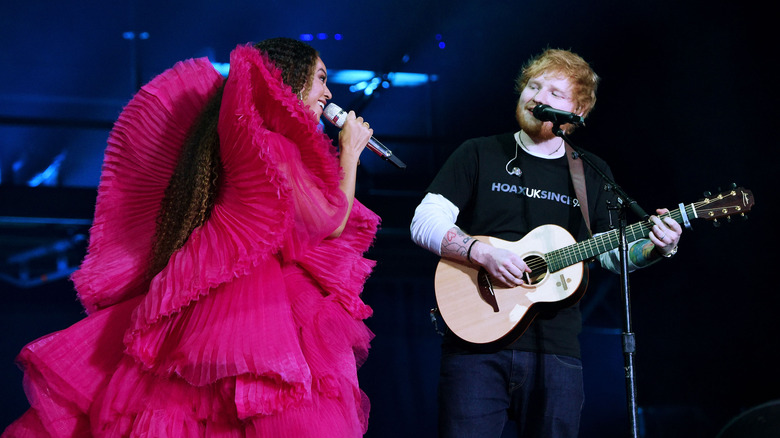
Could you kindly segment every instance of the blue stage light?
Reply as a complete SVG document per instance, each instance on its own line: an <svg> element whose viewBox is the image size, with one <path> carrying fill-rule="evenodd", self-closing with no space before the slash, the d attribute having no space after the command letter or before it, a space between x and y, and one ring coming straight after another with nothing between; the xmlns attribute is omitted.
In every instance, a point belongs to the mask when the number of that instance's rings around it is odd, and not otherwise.
<svg viewBox="0 0 780 438"><path fill-rule="evenodd" d="M356 92L365 90L368 87L369 83L368 81L361 81L359 82L354 84L349 87L350 92Z"/></svg>
<svg viewBox="0 0 780 438"><path fill-rule="evenodd" d="M55 186L58 182L59 173L66 156L66 152L62 152L57 155L52 163L45 169L28 180L28 186L32 187L45 186Z"/></svg>
<svg viewBox="0 0 780 438"><path fill-rule="evenodd" d="M392 72L387 74L387 78L390 82L392 86L417 86L432 81L430 75L421 73L399 72Z"/></svg>
<svg viewBox="0 0 780 438"><path fill-rule="evenodd" d="M224 77L227 77L229 72L230 64L228 63L224 63L212 62L212 66Z"/></svg>
<svg viewBox="0 0 780 438"><path fill-rule="evenodd" d="M380 86L385 89L393 87L410 87L419 86L430 82L434 82L438 80L438 76L421 73L403 72L392 72L382 75L374 71L364 70L339 70L333 69L328 71L328 82L336 84L350 84L349 90L352 92L364 91L369 88L372 88L370 92ZM230 67L229 63L212 62L212 65L222 76L227 77Z"/></svg>
<svg viewBox="0 0 780 438"><path fill-rule="evenodd" d="M330 70L328 74L328 81L333 83L344 84L355 84L361 81L368 81L377 75L374 71L358 70Z"/></svg>

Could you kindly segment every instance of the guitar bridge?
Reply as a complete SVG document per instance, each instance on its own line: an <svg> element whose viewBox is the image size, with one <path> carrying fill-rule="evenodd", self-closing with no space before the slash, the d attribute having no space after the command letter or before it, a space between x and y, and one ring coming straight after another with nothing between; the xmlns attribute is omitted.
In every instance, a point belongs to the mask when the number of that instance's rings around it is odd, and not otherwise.
<svg viewBox="0 0 780 438"><path fill-rule="evenodd" d="M499 308L496 299L493 287L487 272L484 268L480 268L480 269L477 275L477 284L479 293L482 299L492 307L494 312L499 313Z"/></svg>

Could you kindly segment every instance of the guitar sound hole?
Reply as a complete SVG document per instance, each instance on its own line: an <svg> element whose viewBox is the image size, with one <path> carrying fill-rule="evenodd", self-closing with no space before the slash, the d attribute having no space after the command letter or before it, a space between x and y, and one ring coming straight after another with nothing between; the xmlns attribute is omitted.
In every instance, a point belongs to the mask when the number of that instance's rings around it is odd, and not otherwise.
<svg viewBox="0 0 780 438"><path fill-rule="evenodd" d="M525 258L524 260L526 264L532 271L531 273L527 273L527 280L529 280L531 285L536 284L542 281L546 276L548 271L548 267L546 261L540 256L533 255Z"/></svg>

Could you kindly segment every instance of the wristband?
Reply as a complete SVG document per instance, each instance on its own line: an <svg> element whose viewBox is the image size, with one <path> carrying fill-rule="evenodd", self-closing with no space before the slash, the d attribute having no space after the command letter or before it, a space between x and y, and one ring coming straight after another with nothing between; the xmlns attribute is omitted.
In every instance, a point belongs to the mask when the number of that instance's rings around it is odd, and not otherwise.
<svg viewBox="0 0 780 438"><path fill-rule="evenodd" d="M472 260L470 256L471 252L472 249L475 243L479 241L477 239L473 239L467 251L467 260L470 262L472 262Z"/></svg>

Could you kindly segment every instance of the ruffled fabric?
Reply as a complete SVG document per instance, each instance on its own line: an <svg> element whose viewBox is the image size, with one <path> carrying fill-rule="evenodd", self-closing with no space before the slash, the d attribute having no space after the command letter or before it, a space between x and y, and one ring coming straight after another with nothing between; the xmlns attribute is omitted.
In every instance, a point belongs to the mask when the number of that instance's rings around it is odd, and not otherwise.
<svg viewBox="0 0 780 438"><path fill-rule="evenodd" d="M87 257L72 278L80 299L89 313L146 292L148 281L144 275L148 266L157 213L166 187L176 165L184 139L207 100L215 94L223 79L206 58L184 61L160 75L144 86L129 103L117 120L109 138L102 169L94 220L91 230Z"/></svg>
<svg viewBox="0 0 780 438"><path fill-rule="evenodd" d="M224 82L205 59L183 61L145 85L125 109L112 132L106 154L88 255L72 279L89 316L76 325L27 345L18 359L25 372L32 410L5 432L13 437L44 427L51 436L73 436L88 429L93 436L291 436L344 437L361 435L366 431L369 402L358 386L356 370L366 358L372 334L362 321L372 313L358 296L375 263L362 257L373 241L380 219L356 200L345 229L339 238L325 239L338 226L348 204L338 185L341 175L334 147L282 79L279 71L252 46L238 46L231 55L231 71L224 90L219 121L223 182L209 220L195 231L155 279L145 279L154 231L155 217L187 131L203 106ZM66 360L69 350L80 352L73 365Z"/></svg>

